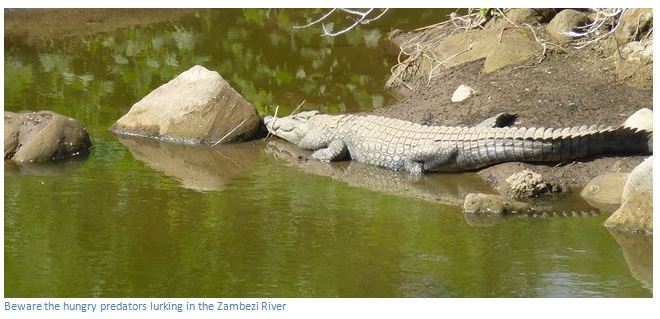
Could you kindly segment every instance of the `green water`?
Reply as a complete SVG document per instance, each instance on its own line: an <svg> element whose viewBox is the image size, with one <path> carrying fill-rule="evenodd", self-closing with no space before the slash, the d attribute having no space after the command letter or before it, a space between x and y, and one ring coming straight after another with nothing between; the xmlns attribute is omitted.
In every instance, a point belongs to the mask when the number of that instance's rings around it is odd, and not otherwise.
<svg viewBox="0 0 660 319"><path fill-rule="evenodd" d="M465 219L460 208L437 203L473 190L484 190L472 176L433 176L413 184L403 176L346 163L301 163L273 140L221 147L215 150L116 139L106 129L145 94L196 63L218 71L264 114L273 112L275 104L286 112L305 99L305 107L330 112L355 112L386 105L392 101L381 89L396 58L386 56L378 43L394 26L410 29L438 21L447 11L392 10L385 19L337 39L320 38L318 29L291 30L291 25L304 23L309 11L275 10L200 10L193 16L172 22L73 39L53 39L47 46L31 47L14 38L5 41L5 110L46 108L79 119L88 126L94 145L87 160L48 165L19 167L5 163L4 221L5 297L491 297L651 297L650 240L642 238L614 238L601 225L607 215L568 218L515 218L488 224Z"/></svg>

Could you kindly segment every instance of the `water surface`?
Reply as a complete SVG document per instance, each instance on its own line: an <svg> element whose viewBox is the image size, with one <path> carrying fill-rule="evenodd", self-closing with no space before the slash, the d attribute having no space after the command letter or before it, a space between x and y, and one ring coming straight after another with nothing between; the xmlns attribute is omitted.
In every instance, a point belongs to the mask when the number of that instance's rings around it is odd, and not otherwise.
<svg viewBox="0 0 660 319"><path fill-rule="evenodd" d="M319 37L319 29L291 29L323 11L295 10L200 10L194 15L174 22L124 29L82 38L54 39L45 47L26 46L18 38L5 41L5 110L48 109L79 119L88 126L94 145L88 159L44 166L5 165L5 297L498 297L651 297L650 241L613 237L601 226L607 214L569 218L516 218L485 225L465 219L459 207L439 203L453 200L468 191L489 191L473 177L432 176L422 182L410 183L404 176L347 163L301 163L273 140L209 149L118 139L106 129L144 95L196 63L218 71L263 114L272 113L276 104L286 113L306 99L305 107L331 113L365 111L391 103L392 99L381 90L396 58L386 55L380 43L392 28L412 29L436 22L448 13L442 10L393 10L382 20L336 39Z"/></svg>

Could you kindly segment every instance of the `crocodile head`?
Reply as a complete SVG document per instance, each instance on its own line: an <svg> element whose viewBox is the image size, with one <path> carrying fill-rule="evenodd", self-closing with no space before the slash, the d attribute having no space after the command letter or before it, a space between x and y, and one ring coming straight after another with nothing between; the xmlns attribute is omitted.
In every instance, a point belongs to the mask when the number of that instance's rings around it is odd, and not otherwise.
<svg viewBox="0 0 660 319"><path fill-rule="evenodd" d="M279 118L272 116L266 116L264 119L265 126L270 133L292 143L297 144L315 127L314 122L314 118L320 113L317 111L306 111L293 115Z"/></svg>

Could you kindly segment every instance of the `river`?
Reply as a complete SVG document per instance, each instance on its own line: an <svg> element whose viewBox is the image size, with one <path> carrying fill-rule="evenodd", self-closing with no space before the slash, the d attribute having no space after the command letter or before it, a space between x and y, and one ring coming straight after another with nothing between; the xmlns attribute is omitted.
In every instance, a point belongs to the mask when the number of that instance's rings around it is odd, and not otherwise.
<svg viewBox="0 0 660 319"><path fill-rule="evenodd" d="M284 115L304 100L304 107L330 113L367 111L393 103L382 88L397 57L385 54L382 42L392 28L412 29L443 20L448 10L391 10L383 19L335 38L321 37L319 28L292 29L323 13L319 10L202 10L175 21L122 29L80 37L50 39L46 45L29 45L19 39L5 39L5 110L48 109L78 119L88 127L94 147L86 159L47 165L18 166L5 162L4 188L5 297L651 297L651 242L616 238L602 226L607 214L572 217L529 217L486 223L466 219L452 200L471 190L488 191L473 175L432 176L420 183L410 183L401 175L352 164L299 163L296 154L274 139L211 149L118 139L107 129L145 94L197 63L220 73L264 115L273 113L277 104Z"/></svg>

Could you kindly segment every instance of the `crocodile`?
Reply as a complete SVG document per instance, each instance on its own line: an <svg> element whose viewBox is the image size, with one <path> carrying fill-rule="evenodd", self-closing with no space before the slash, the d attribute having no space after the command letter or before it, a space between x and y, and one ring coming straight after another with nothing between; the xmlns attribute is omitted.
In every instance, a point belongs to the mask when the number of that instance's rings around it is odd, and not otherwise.
<svg viewBox="0 0 660 319"><path fill-rule="evenodd" d="M642 109L631 116L621 126L577 126L564 128L482 127L429 126L402 120L372 115L345 114L339 115L322 114L317 111L306 111L284 117L266 116L263 121L269 133L295 144L302 149L314 151L310 158L326 162L349 159L397 171L405 171L413 175L420 175L426 172L449 172L472 171L503 162L564 162L604 154L652 154L652 127L637 127L631 119L647 116L653 111Z"/></svg>

